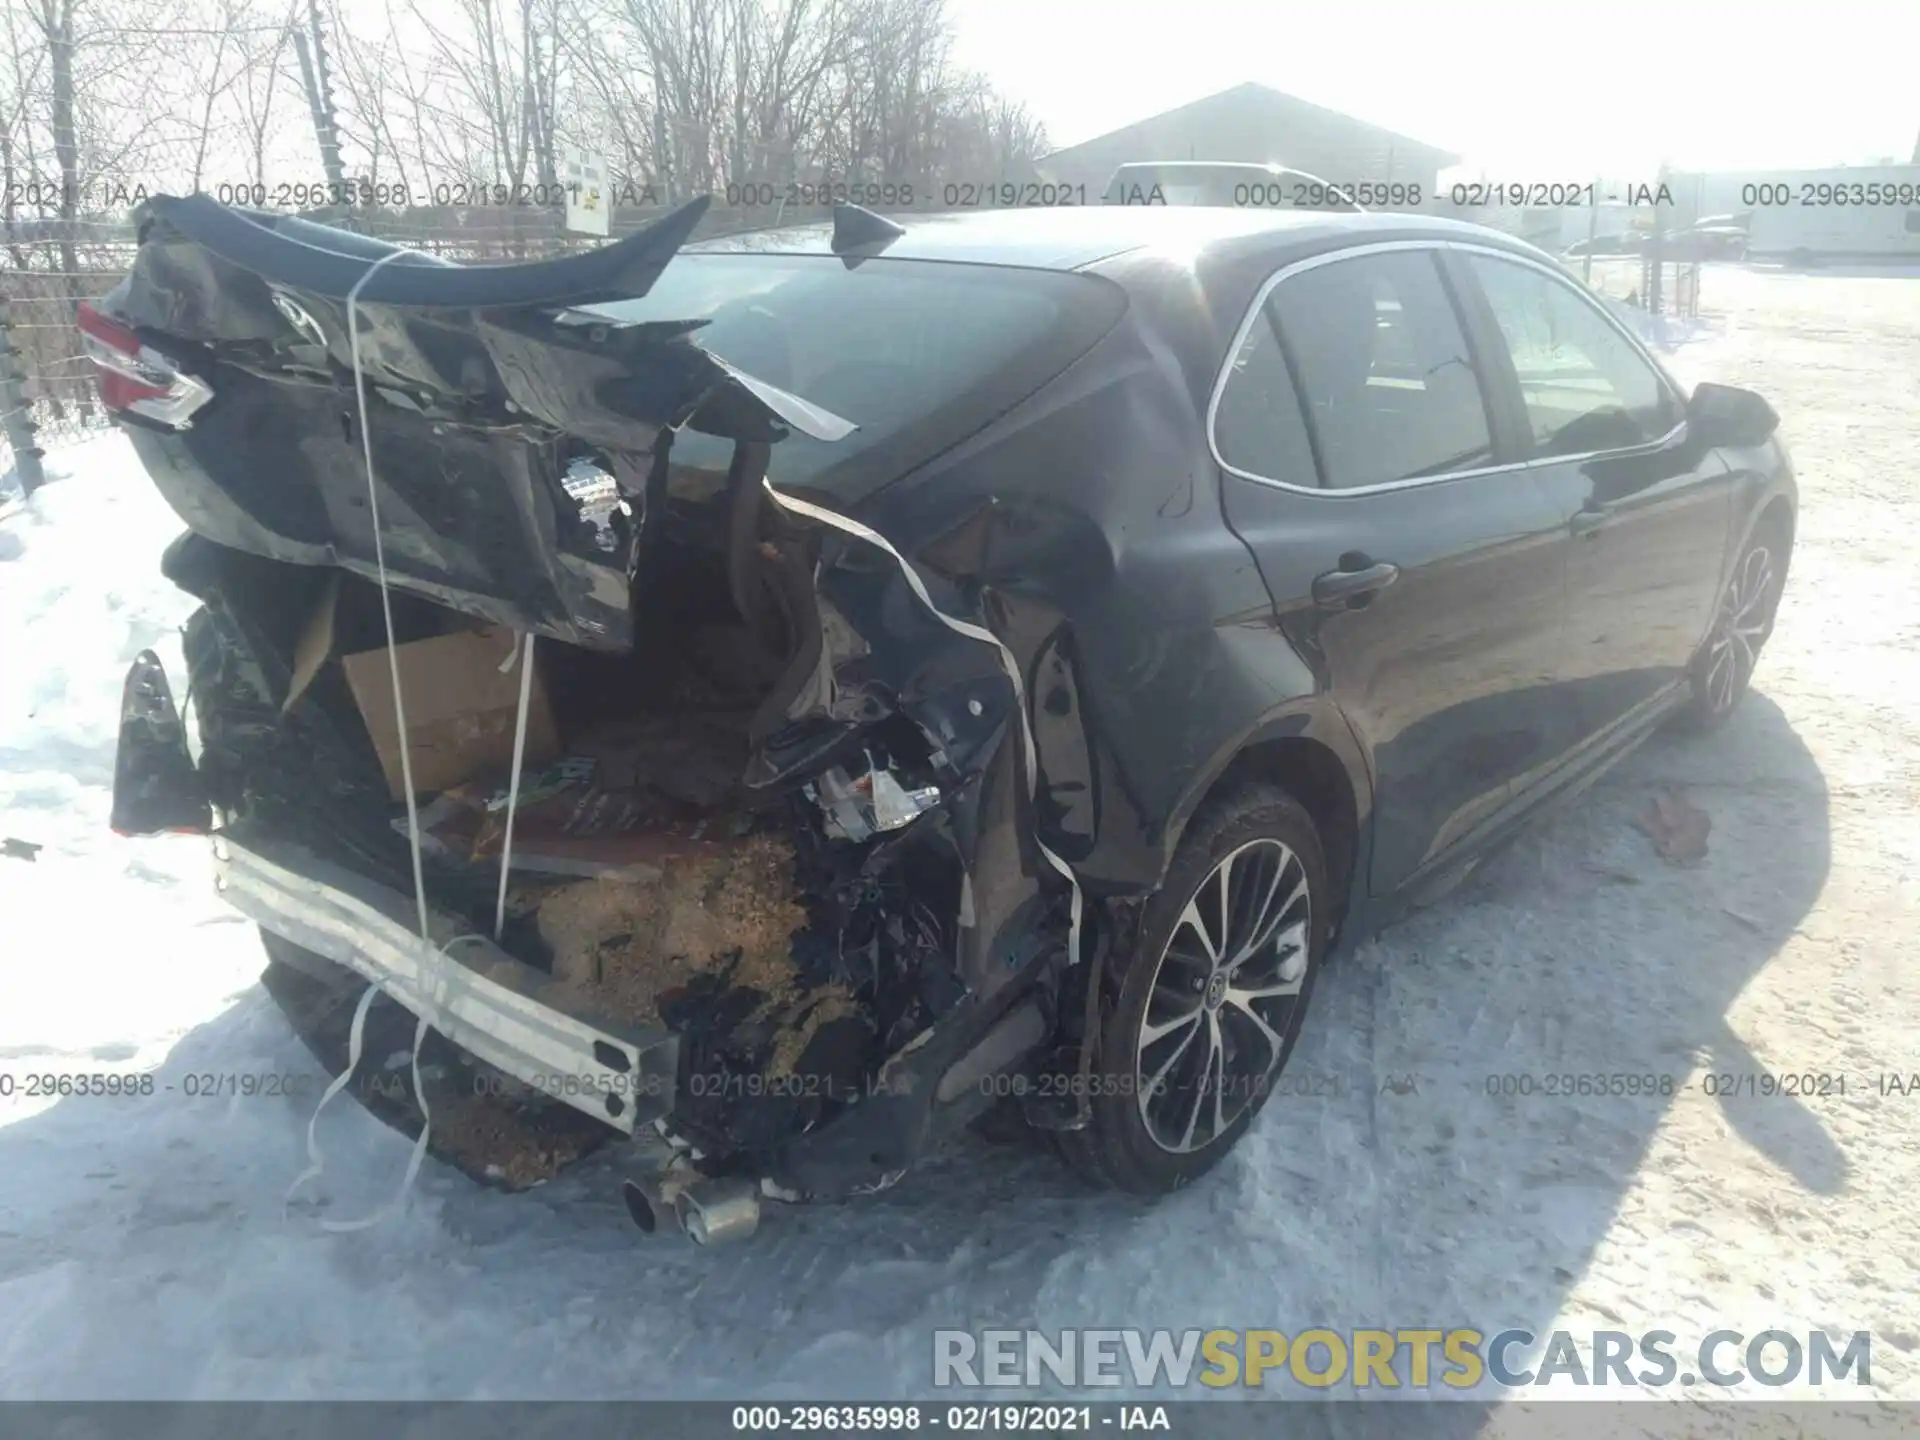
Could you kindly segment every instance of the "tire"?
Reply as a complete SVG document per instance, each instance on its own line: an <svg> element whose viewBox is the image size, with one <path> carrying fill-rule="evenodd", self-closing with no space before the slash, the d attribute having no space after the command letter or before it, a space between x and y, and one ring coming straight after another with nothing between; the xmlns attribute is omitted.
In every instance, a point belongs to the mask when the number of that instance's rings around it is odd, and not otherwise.
<svg viewBox="0 0 1920 1440"><path fill-rule="evenodd" d="M1200 812L1188 826L1161 888L1145 905L1131 946L1117 950L1102 999L1088 1127L1058 1136L1061 1151L1075 1168L1105 1186L1145 1195L1169 1193L1206 1173L1232 1149L1263 1107L1299 1035L1326 943L1331 900L1321 842L1310 816L1292 797L1273 787L1254 786ZM1227 875L1228 920L1224 945L1215 904ZM1161 1033L1139 1044L1149 1024Z"/></svg>
<svg viewBox="0 0 1920 1440"><path fill-rule="evenodd" d="M1763 647L1772 633L1790 559L1790 540L1785 526L1769 519L1757 527L1732 570L1716 610L1713 626L1690 671L1690 699L1681 713L1685 728L1699 733L1715 730L1726 722L1748 690Z"/></svg>

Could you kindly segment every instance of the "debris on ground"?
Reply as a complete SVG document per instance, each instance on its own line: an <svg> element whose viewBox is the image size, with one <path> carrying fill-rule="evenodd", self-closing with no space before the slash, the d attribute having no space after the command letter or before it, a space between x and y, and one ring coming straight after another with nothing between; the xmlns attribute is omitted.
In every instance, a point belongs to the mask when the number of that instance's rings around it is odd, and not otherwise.
<svg viewBox="0 0 1920 1440"><path fill-rule="evenodd" d="M475 1084L462 1067L450 1067L460 1072L457 1077L431 1078L423 1074L435 1152L469 1174L480 1174L509 1190L522 1190L550 1179L594 1147L599 1140L590 1122L557 1105L523 1106L493 1095L476 1093Z"/></svg>
<svg viewBox="0 0 1920 1440"><path fill-rule="evenodd" d="M18 839L13 837L0 838L0 856L34 862L43 845Z"/></svg>
<svg viewBox="0 0 1920 1440"><path fill-rule="evenodd" d="M1608 865L1588 863L1585 867L1588 871L1601 877L1609 883L1625 885L1637 885L1641 883L1640 877L1630 872Z"/></svg>
<svg viewBox="0 0 1920 1440"><path fill-rule="evenodd" d="M1657 853L1672 864L1686 866L1697 864L1706 856L1711 817L1688 801L1680 787L1670 786L1653 796L1647 807L1635 821L1636 826L1652 840Z"/></svg>
<svg viewBox="0 0 1920 1440"><path fill-rule="evenodd" d="M587 879L552 892L536 911L539 932L553 954L553 973L565 993L611 1018L642 1024L661 1024L660 1000L702 974L715 974L730 989L747 989L773 1001L795 991L798 978L790 941L809 920L795 890L793 845L782 836L764 833L714 845L709 853L660 855L655 879Z"/></svg>
<svg viewBox="0 0 1920 1440"><path fill-rule="evenodd" d="M815 1036L830 1024L839 1020L861 1017L862 1013L851 994L837 983L831 983L790 1003L788 1014L781 1016L782 1024L777 1036L768 1070L769 1074L778 1077L798 1075L801 1071L801 1062Z"/></svg>

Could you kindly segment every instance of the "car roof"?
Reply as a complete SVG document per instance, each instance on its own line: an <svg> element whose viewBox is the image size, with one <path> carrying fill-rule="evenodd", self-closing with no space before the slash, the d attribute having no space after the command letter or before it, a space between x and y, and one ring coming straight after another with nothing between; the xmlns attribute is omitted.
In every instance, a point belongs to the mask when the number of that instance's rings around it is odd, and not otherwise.
<svg viewBox="0 0 1920 1440"><path fill-rule="evenodd" d="M1248 162L1209 160L1147 160L1120 163L1116 168L1116 173L1132 170L1187 170L1285 172L1290 168L1279 162Z"/></svg>
<svg viewBox="0 0 1920 1440"><path fill-rule="evenodd" d="M889 215L905 232L874 253L890 259L938 260L1061 270L1081 269L1131 251L1159 251L1191 259L1204 252L1219 256L1264 252L1279 256L1291 248L1307 254L1333 243L1405 238L1470 238L1526 252L1531 248L1487 227L1420 214L1358 213L1231 207L1092 204ZM718 236L688 245L682 253L831 254L833 226L823 222Z"/></svg>

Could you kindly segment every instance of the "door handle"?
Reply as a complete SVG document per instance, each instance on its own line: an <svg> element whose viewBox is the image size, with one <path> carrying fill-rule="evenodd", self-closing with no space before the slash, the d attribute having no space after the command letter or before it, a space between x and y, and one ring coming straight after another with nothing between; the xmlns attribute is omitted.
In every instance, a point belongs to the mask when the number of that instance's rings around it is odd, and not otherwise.
<svg viewBox="0 0 1920 1440"><path fill-rule="evenodd" d="M1586 537L1598 533L1612 520L1613 514L1611 507L1588 504L1574 514L1569 521L1569 531L1575 537Z"/></svg>
<svg viewBox="0 0 1920 1440"><path fill-rule="evenodd" d="M1394 582L1400 573L1398 567L1389 563L1375 562L1363 554L1350 554L1341 557L1341 568L1322 573L1314 578L1311 588L1314 603L1323 608L1334 609L1349 608L1357 601L1364 600Z"/></svg>

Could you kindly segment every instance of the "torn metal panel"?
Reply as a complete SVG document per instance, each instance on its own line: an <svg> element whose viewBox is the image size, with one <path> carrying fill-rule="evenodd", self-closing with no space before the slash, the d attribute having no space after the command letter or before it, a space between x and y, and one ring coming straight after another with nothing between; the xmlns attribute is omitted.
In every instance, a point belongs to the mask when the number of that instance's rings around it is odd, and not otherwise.
<svg viewBox="0 0 1920 1440"><path fill-rule="evenodd" d="M848 517L781 492L769 483L766 494L782 509L837 529L881 550L897 565L899 574L916 599L934 619L958 636L990 646L1000 659L1012 695L1017 721L1023 784L1028 805L1032 803L1039 780L1038 757L1026 706L1025 689L1018 657L990 628L947 614L936 605L920 575L894 546L876 531ZM1080 957L1085 901L1077 878L1069 865L1034 835L1032 843L1046 862L1068 886L1070 914L1066 953L1070 964Z"/></svg>
<svg viewBox="0 0 1920 1440"><path fill-rule="evenodd" d="M398 259L371 275L355 306L369 437L361 437L345 296L369 267L396 248L322 227L264 223L199 197L151 201L132 273L98 306L101 313L164 349L169 362L214 393L187 430L126 418L135 445L163 494L194 530L219 544L290 562L377 574L365 450L369 439L391 583L467 613L592 649L622 651L632 643L631 593L647 511L674 430L684 425L770 443L796 426L817 439L851 434L852 422L719 362L687 337L701 317L633 324L581 323L580 303L645 293L698 217L693 206L607 248L535 265L465 268ZM613 478L621 506L587 514L567 486L583 465Z"/></svg>
<svg viewBox="0 0 1920 1440"><path fill-rule="evenodd" d="M137 273L117 298L123 322L158 330L216 393L192 435L141 427L136 438L158 483L198 533L179 564L220 619L197 643L221 711L208 750L209 783L276 835L309 826L326 864L308 899L342 924L326 927L242 862L255 911L345 964L346 930L380 925L349 903L398 842L388 807L354 778L361 742L326 673L289 709L298 567L372 575L375 550L364 448L370 448L387 572L412 596L571 642L544 653L573 675L579 700L601 762L634 772L608 793L655 789L697 814L635 803L609 833L539 826L542 789L522 793L512 905L498 948L542 976L542 994L562 1012L676 1036L679 1085L660 1122L721 1166L757 1166L861 1110L908 1137L977 1099L979 1070L1016 1064L1046 1038L1059 976L1084 948L1080 878L1039 822L1059 814L1032 706L1046 704L1048 747L1073 744L1076 653L1062 607L1026 578L1065 531L1100 532L1069 512L1023 534L1000 510L923 567L827 489L803 492L768 479L779 448L847 438L851 422L708 354L691 340L699 318L623 321L574 304L426 304L423 293L454 293L419 265L354 307L358 376L341 299L283 248L220 252L161 217L152 220ZM953 411L931 418L897 402L892 446L871 449L867 469L935 452L1113 317L1097 286L1094 304ZM459 876L488 859L483 813L470 835L434 825L425 888L449 922L464 909ZM407 1004L440 1025L433 988L457 970L380 935L371 948ZM705 717L710 738L738 741L731 777L718 782L648 721ZM472 1012L459 1044L513 1075L516 1015ZM897 1174L908 1153L836 1139L860 1163L829 1190ZM338 721L348 743L301 756L301 730ZM839 357L848 375L888 368L882 344ZM900 1079L900 1104L866 1105L875 1075ZM699 431L733 440L723 480ZM798 447L788 473L838 474ZM422 606L418 633L439 636L449 617ZM675 666L694 652L713 662L698 674ZM688 431L693 462L669 455ZM1058 658L1036 672L1035 646Z"/></svg>

